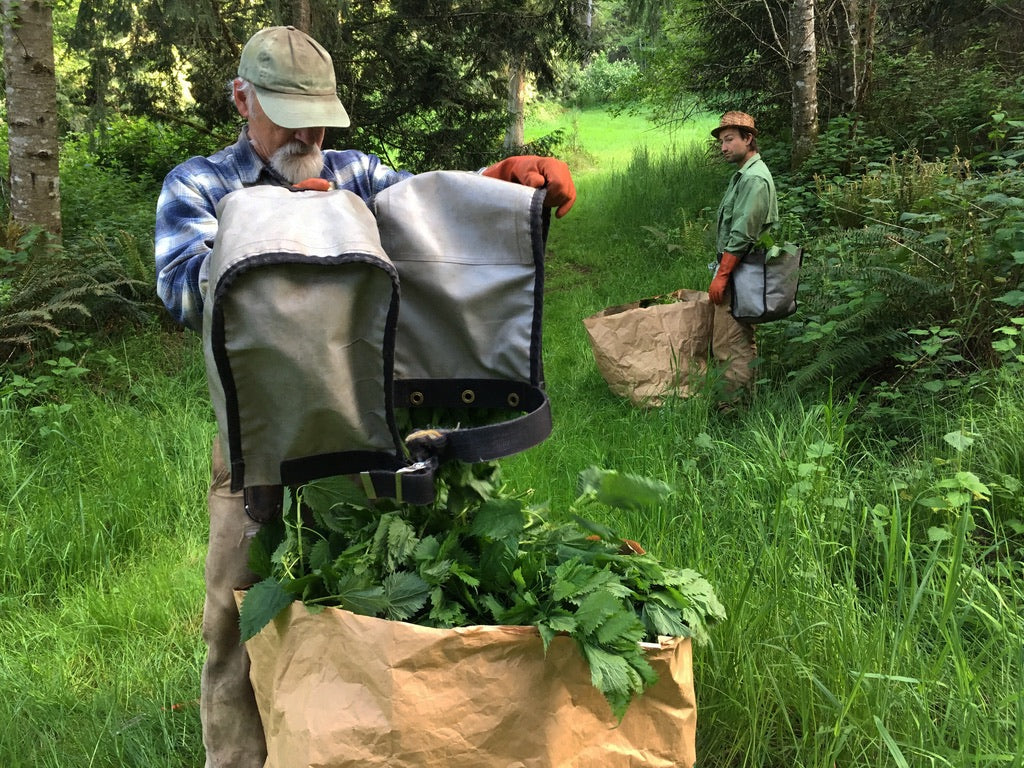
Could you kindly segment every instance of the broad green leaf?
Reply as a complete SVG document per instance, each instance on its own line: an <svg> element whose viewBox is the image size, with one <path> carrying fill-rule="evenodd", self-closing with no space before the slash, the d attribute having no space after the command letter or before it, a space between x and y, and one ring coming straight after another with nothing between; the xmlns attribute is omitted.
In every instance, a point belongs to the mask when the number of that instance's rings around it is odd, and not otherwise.
<svg viewBox="0 0 1024 768"><path fill-rule="evenodd" d="M479 563L480 582L488 589L504 591L512 587L512 571L516 568L518 551L513 542L495 541L488 541L483 544L480 554Z"/></svg>
<svg viewBox="0 0 1024 768"><path fill-rule="evenodd" d="M491 539L504 539L522 532L526 525L527 519L521 502L514 499L496 499L485 502L477 509L476 514L470 529L470 534Z"/></svg>
<svg viewBox="0 0 1024 768"><path fill-rule="evenodd" d="M315 571L331 564L333 560L329 542L325 539L321 539L315 542L309 552L309 565L310 569Z"/></svg>
<svg viewBox="0 0 1024 768"><path fill-rule="evenodd" d="M969 434L958 430L944 434L943 440L958 451L961 452L972 446L974 442L974 438Z"/></svg>
<svg viewBox="0 0 1024 768"><path fill-rule="evenodd" d="M1020 307L1024 306L1024 291L1018 290L1012 290L993 300L1015 307Z"/></svg>
<svg viewBox="0 0 1024 768"><path fill-rule="evenodd" d="M580 630L585 634L594 633L601 624L621 609L620 601L608 592L599 591L587 595L581 603L575 614Z"/></svg>
<svg viewBox="0 0 1024 768"><path fill-rule="evenodd" d="M425 605L430 593L430 586L422 579L414 573L404 572L391 574L384 579L384 593L387 603L385 610L386 618L403 621L412 617Z"/></svg>
<svg viewBox="0 0 1024 768"><path fill-rule="evenodd" d="M643 640L645 632L644 626L640 619L634 611L626 608L621 608L618 612L607 618L597 629L595 633L595 638L598 643L608 647L621 647L626 645L639 643Z"/></svg>
<svg viewBox="0 0 1024 768"><path fill-rule="evenodd" d="M386 609L387 604L382 583L373 583L369 576L351 573L345 575L335 586L335 592L333 598L337 605L354 613L370 616L382 616Z"/></svg>
<svg viewBox="0 0 1024 768"><path fill-rule="evenodd" d="M641 509L663 503L671 493L671 487L661 481L594 467L590 467L579 474L578 495L592 497L597 501L608 506L624 509Z"/></svg>
<svg viewBox="0 0 1024 768"><path fill-rule="evenodd" d="M252 586L245 594L240 609L239 625L242 643L248 640L257 634L290 604L295 600L295 595L288 591L276 579L268 578Z"/></svg>
<svg viewBox="0 0 1024 768"><path fill-rule="evenodd" d="M967 471L957 471L955 477L961 488L970 491L975 500L988 500L991 492L987 485L981 482L979 478L974 473Z"/></svg>
<svg viewBox="0 0 1024 768"><path fill-rule="evenodd" d="M648 600L643 605L641 616L651 640L655 640L658 636L681 637L689 637L692 633L683 620L682 612L678 609L672 610L658 601Z"/></svg>
<svg viewBox="0 0 1024 768"><path fill-rule="evenodd" d="M450 569L452 575L456 577L465 584L474 587L479 585L479 579L468 570L466 566L457 562L453 562Z"/></svg>
<svg viewBox="0 0 1024 768"><path fill-rule="evenodd" d="M574 617L567 613L557 613L548 617L544 623L548 625L551 629L557 632L574 633L577 629L578 623Z"/></svg>
<svg viewBox="0 0 1024 768"><path fill-rule="evenodd" d="M408 521L393 515L382 527L384 531L383 539L385 568L389 571L393 571L406 562L413 554L419 541L413 528Z"/></svg>

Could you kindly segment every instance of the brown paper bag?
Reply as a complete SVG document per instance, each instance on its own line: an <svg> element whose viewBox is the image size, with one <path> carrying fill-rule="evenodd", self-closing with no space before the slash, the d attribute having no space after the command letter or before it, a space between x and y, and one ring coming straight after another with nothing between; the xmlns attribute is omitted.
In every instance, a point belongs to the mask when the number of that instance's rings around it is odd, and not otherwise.
<svg viewBox="0 0 1024 768"><path fill-rule="evenodd" d="M608 308L583 320L598 369L614 394L628 398L636 405L657 407L669 396L686 397L690 395L693 380L705 376L713 326L714 308L706 292L681 289L670 294Z"/></svg>
<svg viewBox="0 0 1024 768"><path fill-rule="evenodd" d="M589 670L571 638L555 637L545 655L539 635L533 627L480 626L443 630L361 616L333 607L314 614L297 601L246 644L251 660L251 678L267 738L269 768L442 768L613 768L617 766L690 767L695 763L696 712L689 640L676 638L651 646L648 657L660 680L632 703L620 724L616 722L605 699L591 683Z"/></svg>

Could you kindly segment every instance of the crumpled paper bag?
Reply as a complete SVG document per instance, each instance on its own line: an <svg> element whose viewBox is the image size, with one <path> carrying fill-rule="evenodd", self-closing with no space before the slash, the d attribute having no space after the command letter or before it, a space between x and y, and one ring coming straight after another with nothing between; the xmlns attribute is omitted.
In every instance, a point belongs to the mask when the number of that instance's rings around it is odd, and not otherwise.
<svg viewBox="0 0 1024 768"><path fill-rule="evenodd" d="M690 768L695 762L696 710L689 639L672 638L650 648L648 657L659 677L658 683L632 702L620 724L616 722L605 699L591 683L589 670L571 638L556 636L545 655L539 635L533 627L477 626L445 630L362 616L334 607L313 613L297 601L246 644L251 660L251 679L264 726L268 750L267 768L610 768L636 766Z"/></svg>
<svg viewBox="0 0 1024 768"><path fill-rule="evenodd" d="M634 405L657 407L669 396L688 397L692 390L692 382L706 374L713 329L714 307L705 291L681 289L675 292L605 309L583 320L598 369L614 394L628 398Z"/></svg>

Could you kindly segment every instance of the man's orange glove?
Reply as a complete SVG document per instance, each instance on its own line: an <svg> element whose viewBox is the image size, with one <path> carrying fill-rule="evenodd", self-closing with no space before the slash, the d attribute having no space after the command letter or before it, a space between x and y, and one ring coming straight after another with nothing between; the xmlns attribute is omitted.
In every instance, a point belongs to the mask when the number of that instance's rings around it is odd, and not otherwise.
<svg viewBox="0 0 1024 768"><path fill-rule="evenodd" d="M292 189L296 191L330 191L333 187L333 183L326 179L313 177L315 178L308 178L293 185Z"/></svg>
<svg viewBox="0 0 1024 768"><path fill-rule="evenodd" d="M547 191L544 206L557 208L556 217L561 218L570 210L576 200L576 192L569 168L566 163L555 158L535 156L512 156L485 169L483 175L536 188L546 187Z"/></svg>
<svg viewBox="0 0 1024 768"><path fill-rule="evenodd" d="M730 276L733 270L740 262L740 258L728 252L723 252L720 264L716 273L709 287L708 292L711 302L717 305L722 305L724 298L724 293L728 285Z"/></svg>

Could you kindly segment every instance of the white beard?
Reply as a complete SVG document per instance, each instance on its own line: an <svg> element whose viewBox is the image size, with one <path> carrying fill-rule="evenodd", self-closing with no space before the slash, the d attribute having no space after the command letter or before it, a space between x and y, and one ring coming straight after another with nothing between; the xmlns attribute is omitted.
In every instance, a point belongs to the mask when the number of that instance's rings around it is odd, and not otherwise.
<svg viewBox="0 0 1024 768"><path fill-rule="evenodd" d="M301 142L296 140L292 140L277 150L270 159L270 166L291 183L295 184L310 178L318 177L323 167L323 155L319 147Z"/></svg>

